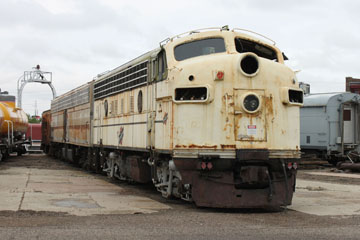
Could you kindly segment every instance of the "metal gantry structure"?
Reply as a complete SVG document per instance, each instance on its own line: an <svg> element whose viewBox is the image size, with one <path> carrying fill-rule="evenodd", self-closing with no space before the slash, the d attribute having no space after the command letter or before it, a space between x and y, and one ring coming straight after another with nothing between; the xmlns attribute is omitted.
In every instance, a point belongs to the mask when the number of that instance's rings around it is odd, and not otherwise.
<svg viewBox="0 0 360 240"><path fill-rule="evenodd" d="M55 99L56 95L56 91L53 85L52 84L52 72L49 72L41 71L39 65L35 66L32 71L25 71L23 75L18 79L17 88L17 105L20 109L22 106L22 92L26 84L34 82L35 83L48 84L52 91L53 95L53 99Z"/></svg>

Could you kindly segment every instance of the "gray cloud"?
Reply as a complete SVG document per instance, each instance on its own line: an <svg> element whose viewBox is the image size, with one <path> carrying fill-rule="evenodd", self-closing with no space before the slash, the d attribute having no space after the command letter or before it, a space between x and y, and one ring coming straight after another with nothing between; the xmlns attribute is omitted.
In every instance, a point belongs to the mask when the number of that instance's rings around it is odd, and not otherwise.
<svg viewBox="0 0 360 240"><path fill-rule="evenodd" d="M360 54L358 46L360 34L357 30L360 17L357 12L360 7L360 2L350 0L336 1L314 0L316 1L250 0L169 1L161 0L154 1L76 0L58 1L52 7L53 1L42 2L35 0L2 0L0 5L0 56L1 88L16 95L16 83L23 71L28 70L39 63L44 70L53 72L53 82L59 95L90 80L97 74L120 65L151 49L156 48L161 40L188 31L199 28L227 25L253 30L268 36L277 42L277 46L285 52L290 59L287 64L295 70L302 70L298 75L299 80L311 83L313 92L344 91L345 76L360 77L360 70L357 59ZM25 87L23 102L25 111L33 112L35 100L38 100L38 107L41 112L49 106L51 93L47 86L38 86L34 84ZM55 7L65 5L69 3L74 3L61 9Z"/></svg>
<svg viewBox="0 0 360 240"><path fill-rule="evenodd" d="M65 32L77 30L91 29L109 25L116 23L126 29L131 29L135 27L127 20L126 8L124 12L118 12L110 8L105 6L98 1L95 0L77 1L78 4L76 12L63 13L55 14L39 4L35 1L27 0L11 1L13 0L5 0L0 2L0 26L5 27L11 27L24 26L35 29L46 31L65 31Z"/></svg>

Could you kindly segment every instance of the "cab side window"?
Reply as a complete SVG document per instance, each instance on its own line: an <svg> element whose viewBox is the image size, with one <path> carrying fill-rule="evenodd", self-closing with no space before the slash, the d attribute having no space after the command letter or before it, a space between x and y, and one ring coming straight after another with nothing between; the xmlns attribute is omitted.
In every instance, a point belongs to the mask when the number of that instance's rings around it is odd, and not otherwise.
<svg viewBox="0 0 360 240"><path fill-rule="evenodd" d="M157 62L156 59L153 59L151 62L151 67L152 65L151 70L151 81L157 80L156 79L157 73L157 64L156 66Z"/></svg>
<svg viewBox="0 0 360 240"><path fill-rule="evenodd" d="M158 81L165 80L167 77L167 69L166 54L164 50L162 50L158 55L157 61L158 63L158 75L157 79Z"/></svg>

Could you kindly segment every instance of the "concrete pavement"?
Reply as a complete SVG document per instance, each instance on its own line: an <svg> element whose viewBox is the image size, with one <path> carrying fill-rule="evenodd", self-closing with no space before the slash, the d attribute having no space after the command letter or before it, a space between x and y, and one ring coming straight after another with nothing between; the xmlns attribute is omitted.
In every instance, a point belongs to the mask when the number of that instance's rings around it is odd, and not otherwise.
<svg viewBox="0 0 360 240"><path fill-rule="evenodd" d="M5 162L0 165L0 211L17 211L22 210L56 212L80 216L115 214L151 213L170 208L170 204L166 204L151 199L140 191L136 195L134 191L137 187L128 186L124 188L120 185L111 183L101 176L89 173L43 155L35 156L31 155L23 159L18 158L13 162ZM359 178L359 174L350 174L319 171L303 171L302 177L297 179L297 187L293 199L293 204L287 208L297 211L318 216L333 215L360 215L360 185L354 184L348 184ZM336 180L338 176L347 181L340 182L326 182L314 179L306 180L306 176L317 177L330 177Z"/></svg>
<svg viewBox="0 0 360 240"><path fill-rule="evenodd" d="M12 167L0 170L0 211L9 210L14 211L23 210L42 211L61 212L80 216L84 216L98 214L120 214L143 213L152 213L161 210L170 208L170 207L146 197L137 196L117 185L108 182L102 179L85 172L76 169L70 170L55 170L20 167Z"/></svg>
<svg viewBox="0 0 360 240"><path fill-rule="evenodd" d="M297 184L296 191L293 198L293 204L288 208L301 212L320 216L331 215L360 215L360 185L352 185L331 183L309 180L297 179Z"/></svg>

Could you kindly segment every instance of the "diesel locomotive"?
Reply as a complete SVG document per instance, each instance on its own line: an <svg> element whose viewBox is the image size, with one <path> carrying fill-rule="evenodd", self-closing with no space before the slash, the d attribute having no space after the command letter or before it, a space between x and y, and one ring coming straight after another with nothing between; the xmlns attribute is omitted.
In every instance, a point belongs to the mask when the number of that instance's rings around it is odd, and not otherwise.
<svg viewBox="0 0 360 240"><path fill-rule="evenodd" d="M294 72L283 63L286 57L270 40L261 35L241 29L230 29L225 27L191 31L168 39L160 43L160 47L144 54L114 69L101 74L89 82L52 100L51 109L43 114L43 137L42 148L49 154L81 165L86 168L107 173L109 177L142 183L151 182L164 197L174 197L194 202L198 206L228 208L261 208L285 206L291 204L295 184L297 164L300 157L299 130L299 108L303 103L303 95Z"/></svg>

